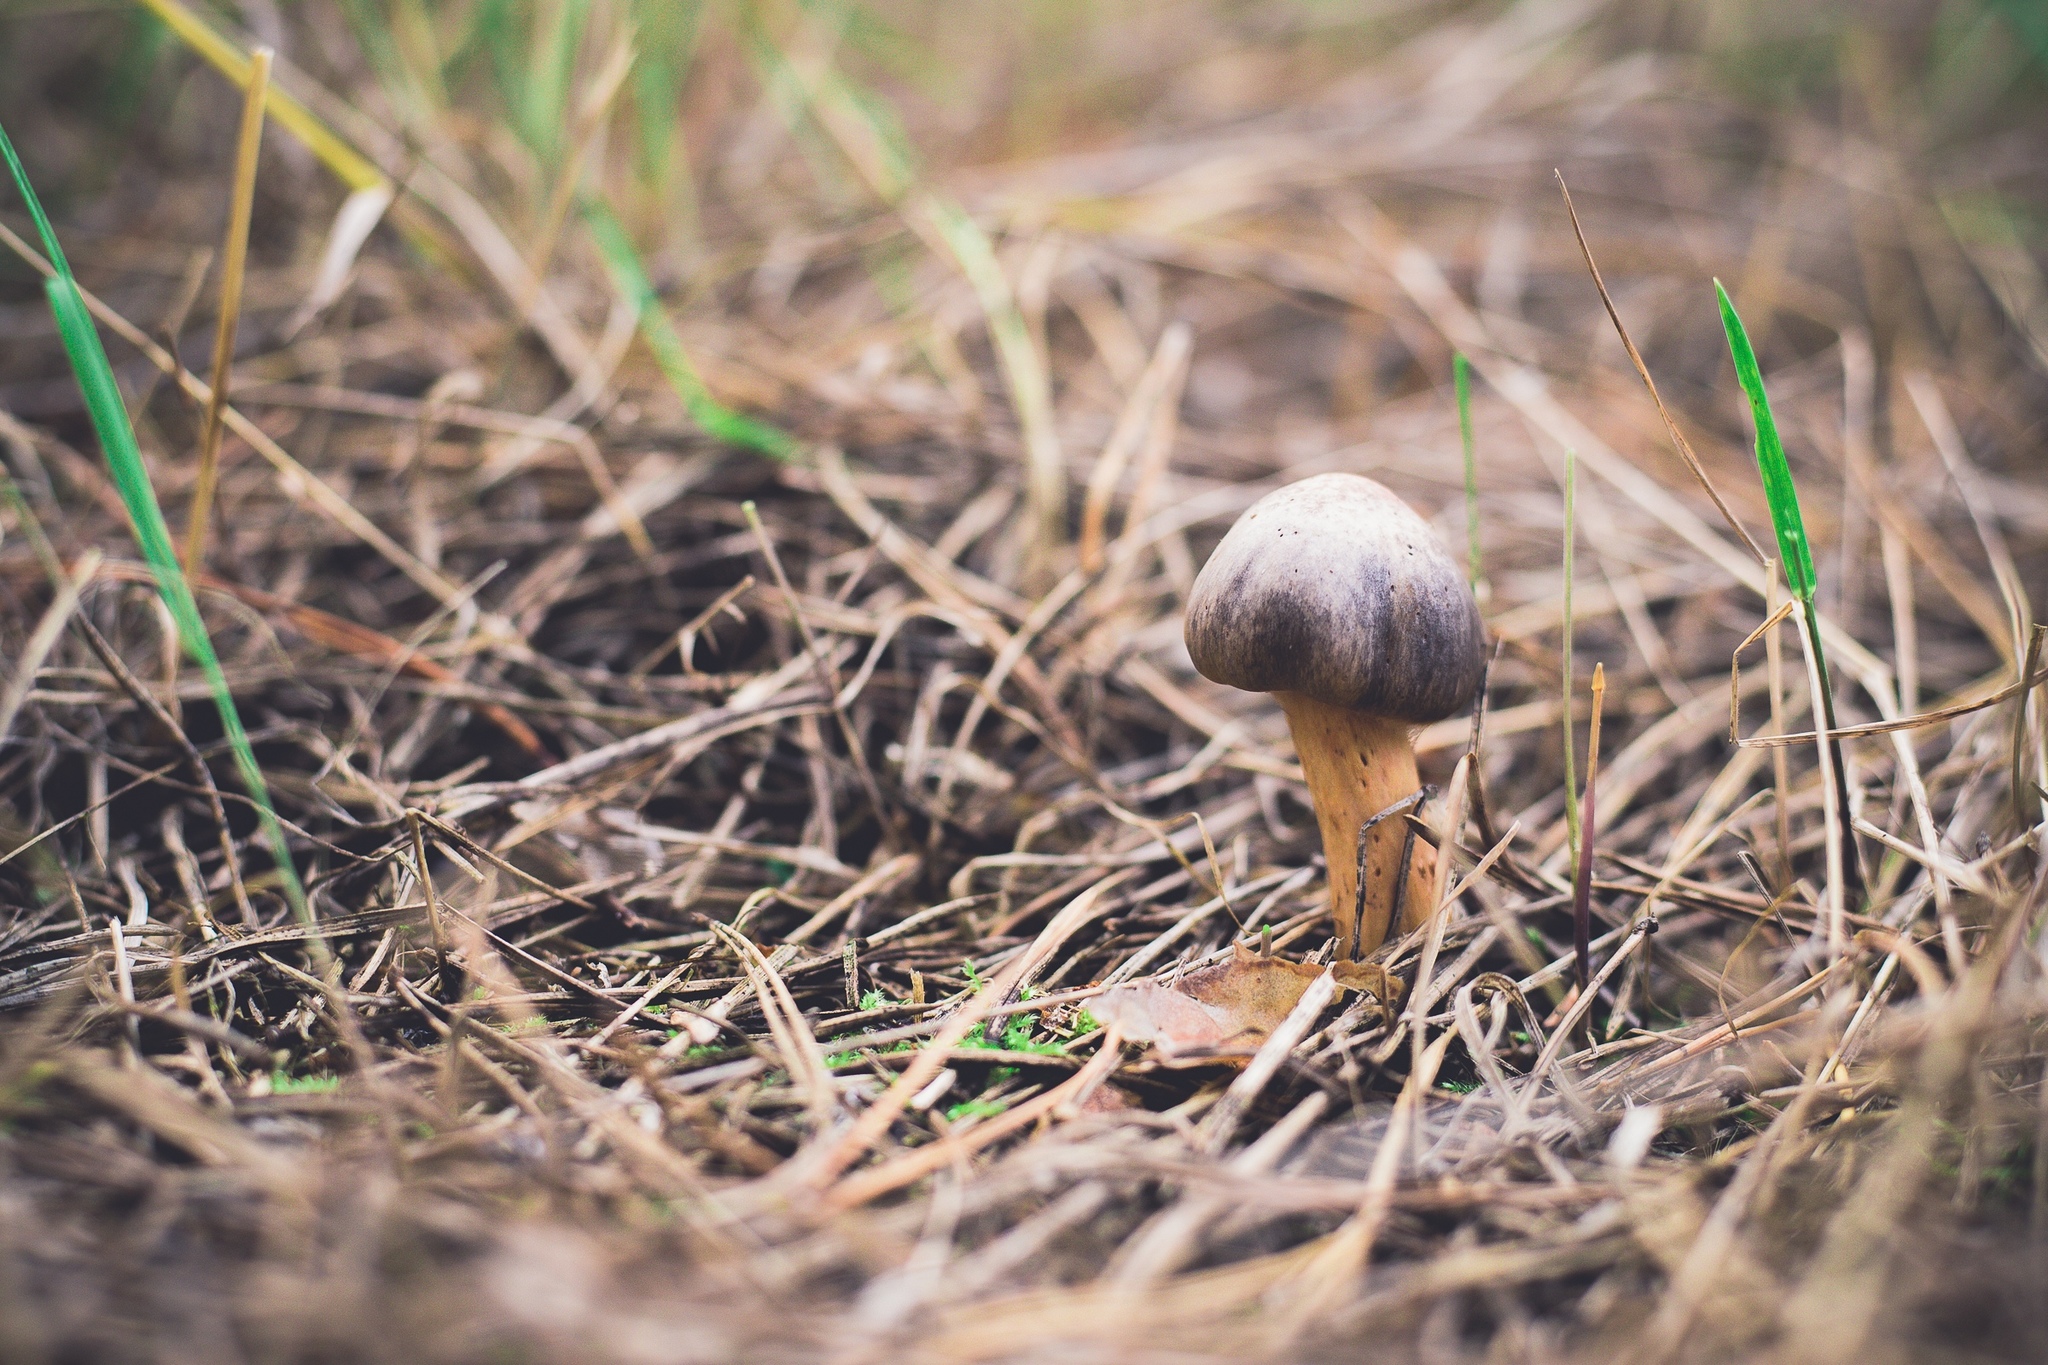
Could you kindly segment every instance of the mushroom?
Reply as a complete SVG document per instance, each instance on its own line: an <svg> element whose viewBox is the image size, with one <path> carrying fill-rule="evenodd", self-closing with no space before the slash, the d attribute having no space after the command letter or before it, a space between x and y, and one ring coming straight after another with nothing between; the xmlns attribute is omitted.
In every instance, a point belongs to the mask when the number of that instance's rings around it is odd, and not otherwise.
<svg viewBox="0 0 2048 1365"><path fill-rule="evenodd" d="M1253 504L1226 534L1193 583L1184 635L1195 668L1210 680L1244 690L1273 693L1288 719L1324 840L1338 960L1356 960L1385 940L1398 899L1407 926L1429 913L1435 851L1418 842L1409 857L1406 892L1396 896L1407 833L1400 817L1381 819L1366 837L1363 896L1358 885L1360 829L1419 789L1413 745L1414 727L1446 718L1469 704L1484 674L1483 623L1465 576L1423 519L1382 485L1359 475L1331 472L1274 490Z"/></svg>

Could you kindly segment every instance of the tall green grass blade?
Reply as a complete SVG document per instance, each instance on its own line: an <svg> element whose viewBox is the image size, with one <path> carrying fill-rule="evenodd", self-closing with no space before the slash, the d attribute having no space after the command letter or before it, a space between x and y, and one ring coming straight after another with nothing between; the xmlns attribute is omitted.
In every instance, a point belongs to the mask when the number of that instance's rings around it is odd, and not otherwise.
<svg viewBox="0 0 2048 1365"><path fill-rule="evenodd" d="M636 134L636 163L641 182L665 196L674 173L679 122L677 104L696 44L702 5L689 0L634 0L633 17L638 36L639 59L634 74L633 105Z"/></svg>
<svg viewBox="0 0 2048 1365"><path fill-rule="evenodd" d="M583 206L583 216L618 287L636 306L641 332L670 384L693 420L712 437L788 463L796 457L797 444L788 434L768 424L732 411L717 401L704 386L660 300L634 246L618 219L600 202L588 199Z"/></svg>
<svg viewBox="0 0 2048 1365"><path fill-rule="evenodd" d="M516 107L522 64L517 0L480 0L473 11L470 28L457 52L457 59L465 65L479 52L487 59L493 85L505 109Z"/></svg>
<svg viewBox="0 0 2048 1365"><path fill-rule="evenodd" d="M1469 363L1463 352L1453 352L1453 375L1462 446L1468 531L1468 576L1476 594L1482 578L1480 527L1476 470L1476 450L1471 405Z"/></svg>
<svg viewBox="0 0 2048 1365"><path fill-rule="evenodd" d="M1812 603L1817 581L1798 496L1748 333L1720 280L1713 281L1725 330L1739 381L1748 399L1756 431L1755 456L1780 547L1780 557L1790 589L1803 603Z"/></svg>
<svg viewBox="0 0 2048 1365"><path fill-rule="evenodd" d="M87 403L89 414L138 539L183 643L204 674L212 692L244 786L254 801L295 912L310 922L310 911L283 832L224 674L171 543L170 534L148 479L111 367L75 282L68 275L46 280L46 291L57 320L62 341Z"/></svg>
<svg viewBox="0 0 2048 1365"><path fill-rule="evenodd" d="M681 75L666 51L643 52L635 70L632 96L636 137L636 170L643 185L659 188L665 186L669 178L675 140L676 122L674 117L676 96Z"/></svg>
<svg viewBox="0 0 2048 1365"><path fill-rule="evenodd" d="M168 528L150 482L109 361L67 261L5 129L0 129L0 149L57 273L44 284L63 345L88 408L88 413L140 546L182 642L208 681L244 787L254 802L289 902L302 921L311 924L311 910L262 774L188 582L181 569Z"/></svg>
<svg viewBox="0 0 2048 1365"><path fill-rule="evenodd" d="M1838 729L1829 668L1815 606L1817 576L1804 525L1800 501L1749 336L1735 306L1719 280L1713 280L1721 316L1739 382L1749 402L1755 428L1755 458L1773 522L1789 589L1801 604L1800 617L1818 681L1824 721L1830 736ZM1849 899L1860 899L1863 881L1854 838L1843 753L1838 739L1829 741L1834 778L1836 812L1844 843L1842 876Z"/></svg>
<svg viewBox="0 0 2048 1365"><path fill-rule="evenodd" d="M450 107L450 94L443 79L446 65L434 17L423 0L391 0L388 5L390 40L411 87L431 114L442 114Z"/></svg>
<svg viewBox="0 0 2048 1365"><path fill-rule="evenodd" d="M142 111L153 77L166 54L172 49L174 37L156 16L145 10L132 12L117 55L111 65L94 105L95 111L110 127L126 131Z"/></svg>
<svg viewBox="0 0 2048 1365"><path fill-rule="evenodd" d="M550 165L564 152L563 135L568 123L569 101L577 55L583 43L588 17L588 0L546 0L534 26L528 68L520 92L522 97L517 107L526 141L543 162Z"/></svg>
<svg viewBox="0 0 2048 1365"><path fill-rule="evenodd" d="M1579 809L1581 836L1576 854L1573 888L1573 920L1574 954L1578 988L1582 995L1589 986L1591 971L1590 951L1591 927L1590 897L1597 828L1596 793L1605 684L1603 664L1596 662L1591 683L1592 704L1587 757L1587 777Z"/></svg>
<svg viewBox="0 0 2048 1365"><path fill-rule="evenodd" d="M4 158L10 173L29 211L32 223L43 245L45 254L53 269L64 279L72 279L70 266L39 199L35 194L25 168L4 128L0 126L0 153Z"/></svg>
<svg viewBox="0 0 2048 1365"><path fill-rule="evenodd" d="M1806 631L1823 685L1823 697L1828 706L1827 724L1834 728L1829 672L1813 605L1818 580L1806 534L1799 497L1751 343L1742 320L1720 280L1713 281L1738 380L1748 400L1755 428L1755 457L1774 526L1789 590L1802 604Z"/></svg>

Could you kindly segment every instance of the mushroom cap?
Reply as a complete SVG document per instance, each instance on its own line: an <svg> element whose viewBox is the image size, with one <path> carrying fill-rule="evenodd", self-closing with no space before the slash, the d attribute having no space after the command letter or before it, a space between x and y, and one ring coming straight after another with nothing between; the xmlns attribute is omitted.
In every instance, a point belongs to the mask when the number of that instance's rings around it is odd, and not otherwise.
<svg viewBox="0 0 2048 1365"><path fill-rule="evenodd" d="M1188 603L1184 636L1195 668L1214 681L1249 691L1301 693L1318 701L1419 724L1441 720L1469 704L1484 671L1484 627L1464 574L1423 519L1385 487L1361 475L1329 472L1269 492L1244 512L1197 575Z"/></svg>

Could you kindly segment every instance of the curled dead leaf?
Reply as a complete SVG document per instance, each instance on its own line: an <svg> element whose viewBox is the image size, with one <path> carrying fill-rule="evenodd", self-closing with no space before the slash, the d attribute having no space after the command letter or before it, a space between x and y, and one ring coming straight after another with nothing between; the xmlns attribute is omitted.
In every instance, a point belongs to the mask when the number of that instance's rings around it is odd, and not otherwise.
<svg viewBox="0 0 2048 1365"><path fill-rule="evenodd" d="M1118 988L1091 1004L1091 1012L1104 1022L1120 1024L1131 1041L1153 1043L1163 1064L1177 1066L1246 1061L1286 1018L1323 967L1254 952L1239 943L1229 961L1187 972L1171 985L1152 980ZM1343 963L1332 969L1339 985L1371 994L1391 1009L1406 987L1376 964Z"/></svg>

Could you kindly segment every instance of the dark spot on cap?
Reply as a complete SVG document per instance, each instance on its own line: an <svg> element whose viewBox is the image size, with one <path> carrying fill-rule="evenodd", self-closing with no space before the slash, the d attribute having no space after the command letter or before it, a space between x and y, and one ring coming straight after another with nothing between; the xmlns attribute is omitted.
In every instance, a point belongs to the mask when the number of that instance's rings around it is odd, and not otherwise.
<svg viewBox="0 0 2048 1365"><path fill-rule="evenodd" d="M1250 691L1294 691L1322 701L1420 724L1446 718L1470 703L1484 667L1484 626L1462 571L1420 517L1382 485L1362 476L1339 473L1314 476L1264 496L1241 516L1199 573L1189 600L1184 635L1195 667L1211 680Z"/></svg>

